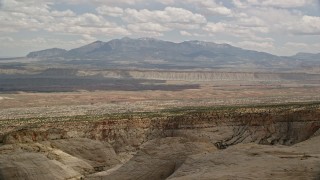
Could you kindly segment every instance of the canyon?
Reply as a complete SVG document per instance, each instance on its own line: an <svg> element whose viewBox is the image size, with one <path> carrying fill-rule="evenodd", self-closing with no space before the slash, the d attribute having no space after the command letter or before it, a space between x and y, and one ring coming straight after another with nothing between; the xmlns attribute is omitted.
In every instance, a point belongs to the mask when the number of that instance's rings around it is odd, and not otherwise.
<svg viewBox="0 0 320 180"><path fill-rule="evenodd" d="M306 179L320 179L320 153L319 149L320 131L320 103L293 103L293 104L201 107L175 108L151 112L116 113L94 116L84 115L60 117L29 118L1 120L0 173L0 179L144 179Z"/></svg>
<svg viewBox="0 0 320 180"><path fill-rule="evenodd" d="M139 179L145 180L182 179L237 179L320 179L320 94L320 68L317 54L300 53L295 56L276 56L271 54L243 49L226 44L221 44L199 41L186 41L179 43L147 38L132 39L122 38L106 42L98 41L70 50L56 48L32 52L25 57L0 59L0 179L40 179L86 179L93 180L108 179L112 180Z"/></svg>

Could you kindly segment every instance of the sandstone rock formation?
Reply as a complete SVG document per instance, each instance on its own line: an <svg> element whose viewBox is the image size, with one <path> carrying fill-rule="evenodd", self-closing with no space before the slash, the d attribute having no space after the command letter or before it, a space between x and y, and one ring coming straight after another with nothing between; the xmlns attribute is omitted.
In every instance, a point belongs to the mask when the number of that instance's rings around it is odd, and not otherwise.
<svg viewBox="0 0 320 180"><path fill-rule="evenodd" d="M146 143L138 153L128 162L116 170L110 173L102 174L102 173L90 175L87 179L160 179L170 179L174 180L195 179L284 179L320 179L320 151L318 147L320 140L320 135L290 147L286 146L276 146L260 145L251 143L239 144L230 147L225 150L217 150L211 143L197 142L191 141L184 138L164 138L151 141Z"/></svg>
<svg viewBox="0 0 320 180"><path fill-rule="evenodd" d="M0 179L79 179L96 171L100 171L105 168L109 168L120 163L112 147L107 143L88 139L78 138L72 139L65 139L46 141L38 143L9 144L0 146Z"/></svg>
<svg viewBox="0 0 320 180"><path fill-rule="evenodd" d="M189 179L286 179L290 180L295 179L320 179L320 151L319 149L320 135L311 139L293 146L292 147L278 146L269 146L253 144L240 144L227 148L229 149L217 151L213 153L199 154L191 156L185 161L183 165L172 174L168 179L176 180Z"/></svg>
<svg viewBox="0 0 320 180"><path fill-rule="evenodd" d="M14 153L6 155L1 154L0 161L0 179L31 179L53 179L51 180L58 179L79 179L83 176L81 174L68 166L56 160L51 160L39 153L34 153L23 152L19 153ZM81 161L73 161L79 166L81 166Z"/></svg>
<svg viewBox="0 0 320 180"><path fill-rule="evenodd" d="M0 179L80 179L85 174L94 172L93 167L81 159L72 156L58 149L56 149L37 143L27 143L29 144L24 144L4 145L0 147Z"/></svg>
<svg viewBox="0 0 320 180"><path fill-rule="evenodd" d="M63 139L50 141L50 146L59 149L71 155L80 159L82 159L88 163L97 170L100 170L104 168L109 168L114 166L120 163L120 161L117 157L117 156L112 146L108 143L95 140L93 140L82 138L75 138L71 139Z"/></svg>
<svg viewBox="0 0 320 180"><path fill-rule="evenodd" d="M170 137L166 138L156 139L143 144L140 151L128 162L114 172L107 176L92 176L88 179L112 179L116 180L135 179L140 179L144 180L153 179L164 179L169 176L174 172L176 168L180 166L187 157L189 155L201 153L206 152L212 152L216 150L216 148L213 144L209 143L199 142L193 142L185 138L175 137Z"/></svg>

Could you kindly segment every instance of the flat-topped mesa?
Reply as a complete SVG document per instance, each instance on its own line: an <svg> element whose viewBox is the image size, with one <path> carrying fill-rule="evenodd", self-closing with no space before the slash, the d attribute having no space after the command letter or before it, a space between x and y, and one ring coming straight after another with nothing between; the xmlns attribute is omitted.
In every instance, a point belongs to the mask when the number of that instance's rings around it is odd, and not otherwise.
<svg viewBox="0 0 320 180"><path fill-rule="evenodd" d="M292 73L284 73L262 72L230 72L208 71L178 71L156 70L109 70L97 71L83 70L79 70L76 75L80 77L91 76L97 75L102 76L106 78L110 78L129 79L127 78L136 79L164 80L190 81L196 81L194 82L204 81L246 81L246 83L253 81L266 81L270 82L293 81L320 81L320 74Z"/></svg>
<svg viewBox="0 0 320 180"><path fill-rule="evenodd" d="M83 137L87 138L100 140L109 142L118 151L127 146L135 147L139 147L142 143L152 139L161 137L184 136L189 136L214 143L220 148L224 148L235 144L252 142L271 145L276 144L291 145L306 140L315 134L320 128L320 104L310 104L308 105L277 105L266 107L242 107L194 109L189 109L159 113L136 113L113 116L101 116L99 117L79 116L72 119L68 118L64 119L60 117L59 121L53 121L42 119L38 121L34 119L26 119L24 123L29 124L30 128L9 132L4 135L3 144L19 143L23 143L56 139L62 139Z"/></svg>

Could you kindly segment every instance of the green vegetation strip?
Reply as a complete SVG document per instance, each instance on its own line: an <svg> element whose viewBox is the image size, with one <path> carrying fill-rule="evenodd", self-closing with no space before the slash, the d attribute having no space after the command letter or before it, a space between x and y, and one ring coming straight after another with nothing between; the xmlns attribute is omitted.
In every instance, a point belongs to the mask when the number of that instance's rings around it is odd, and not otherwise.
<svg viewBox="0 0 320 180"><path fill-rule="evenodd" d="M202 113L215 111L219 111L234 112L241 109L274 109L281 110L299 108L306 108L310 109L319 108L320 102L316 100L316 102L297 103L275 104L271 104L263 105L259 104L247 105L220 106L194 106L171 108L159 111L151 112L134 112L118 113L95 115L80 115L72 116L50 117L40 117L24 118L14 119L0 120L0 126L6 126L17 123L17 124L32 123L30 124L42 123L46 123L51 122L49 123L62 122L83 122L85 121L90 122L108 120L128 120L138 118L142 119L149 118L147 119L154 118L159 118L173 116L180 116L195 113Z"/></svg>

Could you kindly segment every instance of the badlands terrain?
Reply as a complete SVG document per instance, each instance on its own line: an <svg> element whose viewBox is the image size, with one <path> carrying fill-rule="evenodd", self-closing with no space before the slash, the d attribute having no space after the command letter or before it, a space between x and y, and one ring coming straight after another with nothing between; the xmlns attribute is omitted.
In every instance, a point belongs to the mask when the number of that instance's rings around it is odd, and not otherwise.
<svg viewBox="0 0 320 180"><path fill-rule="evenodd" d="M107 42L98 41L69 51L57 48L32 52L25 57L0 59L0 179L62 179L108 179L112 180L133 179L196 179L320 179L320 68L318 54L300 54L290 57L282 57L260 52L246 50L228 45L196 41L176 43L147 38L139 39L124 38Z"/></svg>
<svg viewBox="0 0 320 180"><path fill-rule="evenodd" d="M156 112L122 113L94 116L83 115L85 116L34 118L25 118L1 121L2 143L0 147L0 179L140 179L320 179L320 153L319 149L320 133L320 103L315 103L260 106L233 106L173 109Z"/></svg>
<svg viewBox="0 0 320 180"><path fill-rule="evenodd" d="M320 179L320 174L320 130L319 75L304 73L231 72L201 71L125 70L91 70L49 69L32 71L28 68L22 75L15 73L2 73L1 87L9 88L1 93L0 106L0 179L146 179ZM64 85L51 83L58 79L62 82L69 82ZM100 81L95 87L85 83ZM41 76L43 81L33 81ZM78 83L72 84L74 79L78 79ZM60 72L68 72L66 75Z"/></svg>

